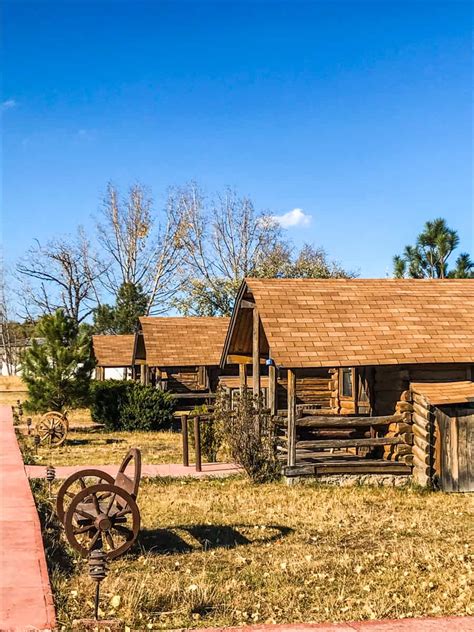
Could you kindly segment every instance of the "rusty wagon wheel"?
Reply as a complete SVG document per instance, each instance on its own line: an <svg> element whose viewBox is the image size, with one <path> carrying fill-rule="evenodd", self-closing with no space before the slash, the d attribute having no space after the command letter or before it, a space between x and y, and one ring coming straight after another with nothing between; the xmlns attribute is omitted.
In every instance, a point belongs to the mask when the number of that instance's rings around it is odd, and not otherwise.
<svg viewBox="0 0 474 632"><path fill-rule="evenodd" d="M111 484L98 484L83 490L74 497L66 512L64 522L66 536L70 545L84 557L88 556L91 551L97 548L102 548L106 554L107 559L113 559L124 553L132 546L138 535L140 527L140 513L137 505L132 496L122 488Z"/></svg>
<svg viewBox="0 0 474 632"><path fill-rule="evenodd" d="M64 524L64 518L67 510L72 501L79 492L91 486L103 483L114 484L114 477L104 471L90 468L79 471L74 473L63 482L58 492L56 502L56 512L60 521Z"/></svg>
<svg viewBox="0 0 474 632"><path fill-rule="evenodd" d="M63 444L66 439L69 427L67 419L64 414L54 411L46 412L37 423L35 427L36 432L39 437L42 444L46 444L53 448Z"/></svg>

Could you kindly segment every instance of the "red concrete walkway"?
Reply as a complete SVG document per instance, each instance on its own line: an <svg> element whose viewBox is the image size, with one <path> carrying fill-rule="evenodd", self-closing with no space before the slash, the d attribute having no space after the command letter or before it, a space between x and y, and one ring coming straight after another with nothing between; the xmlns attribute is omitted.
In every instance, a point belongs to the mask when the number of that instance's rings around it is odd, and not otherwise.
<svg viewBox="0 0 474 632"><path fill-rule="evenodd" d="M167 477L180 478L184 477L207 478L221 478L241 473L242 471L237 465L221 463L202 463L202 472L196 472L195 467L193 466L186 467L180 464L142 464L142 477ZM86 468L90 468L99 469L115 476L120 465L99 465L83 464L85 465L61 466L56 467L56 478L60 479L64 479L77 471ZM46 478L46 466L28 465L25 468L29 478Z"/></svg>
<svg viewBox="0 0 474 632"><path fill-rule="evenodd" d="M214 628L200 629L199 632L326 632L474 632L474 617L449 617L445 618L428 618L353 622L334 624L329 623L315 624L306 624L260 625L243 627L223 628Z"/></svg>
<svg viewBox="0 0 474 632"><path fill-rule="evenodd" d="M52 594L48 576L39 520L13 427L11 408L1 406L0 411L0 631L51 630L55 625L55 615Z"/></svg>

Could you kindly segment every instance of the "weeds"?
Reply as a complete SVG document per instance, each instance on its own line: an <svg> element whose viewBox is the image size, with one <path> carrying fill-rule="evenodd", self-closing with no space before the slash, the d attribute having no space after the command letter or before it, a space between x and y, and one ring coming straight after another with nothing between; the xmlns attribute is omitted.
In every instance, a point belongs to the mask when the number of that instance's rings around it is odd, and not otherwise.
<svg viewBox="0 0 474 632"><path fill-rule="evenodd" d="M270 622L327 621L473 614L472 593L473 499L467 495L426 494L410 489L339 488L307 485L289 487L279 483L256 485L247 480L237 478L230 480L172 480L143 481L138 499L142 517L142 533L131 554L113 562L102 588L103 615L118 618L133 630L191 628ZM81 618L91 596L91 585L81 561L71 574L63 570L53 575L59 618L65 630L69 630L73 619Z"/></svg>

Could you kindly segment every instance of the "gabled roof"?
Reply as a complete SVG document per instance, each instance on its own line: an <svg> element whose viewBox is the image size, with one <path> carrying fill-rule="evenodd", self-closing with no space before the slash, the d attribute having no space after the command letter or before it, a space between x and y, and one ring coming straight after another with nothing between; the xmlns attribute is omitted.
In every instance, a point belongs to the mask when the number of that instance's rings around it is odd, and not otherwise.
<svg viewBox="0 0 474 632"><path fill-rule="evenodd" d="M222 317L141 317L140 321L140 332L142 333L146 363L150 366L164 367L169 366L206 366L219 365L222 350L230 319Z"/></svg>
<svg viewBox="0 0 474 632"><path fill-rule="evenodd" d="M348 279L247 279L242 285L237 299L222 358L223 365L228 354L250 354L252 349L252 310L244 307L246 301L256 302L264 333L261 353L269 352L277 365L285 367L326 367L422 363L474 362L474 280Z"/></svg>
<svg viewBox="0 0 474 632"><path fill-rule="evenodd" d="M107 367L125 367L132 366L133 362L133 355L135 339L135 335L92 335L93 346L93 350L98 366Z"/></svg>
<svg viewBox="0 0 474 632"><path fill-rule="evenodd" d="M434 405L453 404L470 403L474 403L474 382L470 381L460 381L456 382L442 382L420 383L410 383L410 389L414 392L426 397L429 402Z"/></svg>

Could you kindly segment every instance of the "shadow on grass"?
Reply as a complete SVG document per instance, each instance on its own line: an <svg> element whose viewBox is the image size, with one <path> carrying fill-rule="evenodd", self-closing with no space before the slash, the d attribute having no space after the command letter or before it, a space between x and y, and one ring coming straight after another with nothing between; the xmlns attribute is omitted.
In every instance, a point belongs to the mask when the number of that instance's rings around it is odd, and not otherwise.
<svg viewBox="0 0 474 632"><path fill-rule="evenodd" d="M100 435L94 437L90 439L73 439L67 438L67 445L72 446L80 446L96 444L100 445L121 444L127 442L123 439L110 438L104 439Z"/></svg>
<svg viewBox="0 0 474 632"><path fill-rule="evenodd" d="M265 544L275 541L287 536L293 532L291 528L279 525L266 525L264 529L250 525L199 525L174 526L168 529L145 529L140 532L138 543L142 552L157 555L176 553L185 553L198 550L212 550L218 548L234 548L258 543Z"/></svg>

